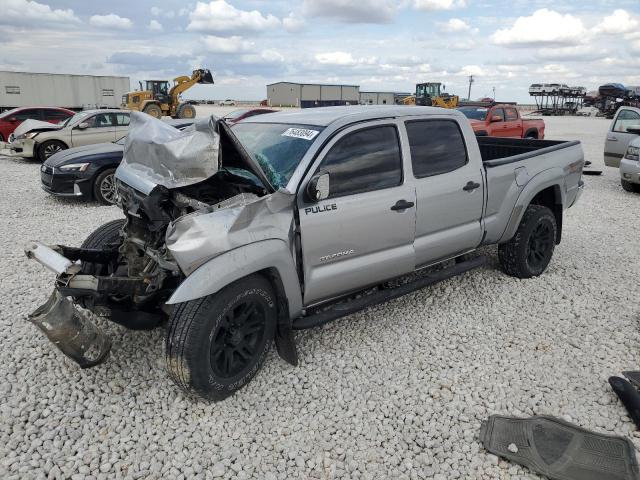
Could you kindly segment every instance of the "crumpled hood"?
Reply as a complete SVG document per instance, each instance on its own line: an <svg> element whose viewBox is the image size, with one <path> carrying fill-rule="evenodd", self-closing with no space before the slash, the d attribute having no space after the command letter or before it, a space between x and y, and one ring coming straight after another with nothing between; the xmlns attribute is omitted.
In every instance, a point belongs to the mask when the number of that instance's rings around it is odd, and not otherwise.
<svg viewBox="0 0 640 480"><path fill-rule="evenodd" d="M207 179L219 170L219 135L215 128L215 123L212 118L199 121L181 131L160 120L143 113L132 111L130 125L124 148L123 159L116 173L115 177L146 194L158 184L170 189L187 186Z"/></svg>
<svg viewBox="0 0 640 480"><path fill-rule="evenodd" d="M116 178L137 190L147 195L157 186L173 189L192 185L206 180L219 171L222 165L221 148L221 136L223 134L229 148L236 151L235 162L225 163L226 167L235 166L252 172L262 181L268 192L274 192L275 190L256 161L247 153L226 124L213 116L198 120L192 125L181 131L160 120L143 113L133 111L124 150L123 160L116 172Z"/></svg>
<svg viewBox="0 0 640 480"><path fill-rule="evenodd" d="M101 144L89 145L72 148L61 151L53 155L46 160L45 164L54 167L61 165L69 161L87 157L108 154L122 154L124 146L113 143L103 143Z"/></svg>
<svg viewBox="0 0 640 480"><path fill-rule="evenodd" d="M34 130L38 131L55 130L63 128L59 125L47 122L36 120L30 119L21 123L14 131L14 135L16 138L19 136Z"/></svg>

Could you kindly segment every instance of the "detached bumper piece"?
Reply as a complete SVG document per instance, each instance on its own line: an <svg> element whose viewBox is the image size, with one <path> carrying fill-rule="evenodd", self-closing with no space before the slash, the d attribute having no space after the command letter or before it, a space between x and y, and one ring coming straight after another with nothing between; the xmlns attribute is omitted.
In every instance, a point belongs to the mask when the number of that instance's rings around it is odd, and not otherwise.
<svg viewBox="0 0 640 480"><path fill-rule="evenodd" d="M631 442L626 438L594 433L553 417L539 416L526 419L493 415L481 425L480 439L486 449L492 453L524 466L553 480L639 480L640 476L634 448Z"/></svg>
<svg viewBox="0 0 640 480"><path fill-rule="evenodd" d="M88 368L100 364L106 359L111 347L111 341L105 333L82 313L76 309L70 300L61 295L58 291L54 290L47 302L34 311L29 317L29 321L36 325L48 338L55 345L66 355L73 360L82 368Z"/></svg>

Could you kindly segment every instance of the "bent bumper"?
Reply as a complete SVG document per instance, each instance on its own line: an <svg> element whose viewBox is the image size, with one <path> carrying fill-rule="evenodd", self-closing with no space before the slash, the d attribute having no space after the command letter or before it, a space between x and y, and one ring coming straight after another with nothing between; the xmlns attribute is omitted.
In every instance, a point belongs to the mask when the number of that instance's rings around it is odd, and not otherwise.
<svg viewBox="0 0 640 480"><path fill-rule="evenodd" d="M32 139L21 139L19 140L15 140L11 143L5 144L10 156L20 157L25 158L33 158L34 156L36 142Z"/></svg>

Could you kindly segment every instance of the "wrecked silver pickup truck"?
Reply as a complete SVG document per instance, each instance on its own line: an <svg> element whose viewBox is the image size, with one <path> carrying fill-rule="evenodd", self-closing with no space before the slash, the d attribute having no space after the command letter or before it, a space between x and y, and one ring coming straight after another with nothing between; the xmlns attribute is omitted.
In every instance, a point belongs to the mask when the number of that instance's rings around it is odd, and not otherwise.
<svg viewBox="0 0 640 480"><path fill-rule="evenodd" d="M29 317L66 354L85 367L101 363L109 351L109 339L87 316L85 309L133 329L153 328L169 317L166 339L166 363L170 375L181 388L218 401L244 386L259 370L274 340L280 355L291 364L298 363L292 330L313 327L485 264L485 257L469 255L482 245L497 244L501 268L512 276L527 278L543 274L561 237L563 212L577 200L582 189L583 154L579 142L490 138L476 138L466 118L460 112L428 107L388 107L335 107L261 115L230 126L215 119L202 120L182 133L146 115L133 112L124 158L116 174L119 200L126 219L106 223L89 236L80 248L31 243L25 253L56 273L55 289L49 301Z"/></svg>

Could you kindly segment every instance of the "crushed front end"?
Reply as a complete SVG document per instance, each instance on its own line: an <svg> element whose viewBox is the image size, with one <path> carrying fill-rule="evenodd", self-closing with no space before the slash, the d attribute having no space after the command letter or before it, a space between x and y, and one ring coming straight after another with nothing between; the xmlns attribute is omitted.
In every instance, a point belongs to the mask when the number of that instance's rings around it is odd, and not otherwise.
<svg viewBox="0 0 640 480"><path fill-rule="evenodd" d="M150 329L161 323L170 311L166 302L189 272L182 271L167 247L167 229L183 217L214 213L221 209L249 205L267 194L267 189L248 178L220 169L220 137L213 122L182 133L154 119L136 119L136 112L132 112L132 128L125 149L125 159L117 174L118 202L124 214L124 219L111 222L101 227L88 237L80 248L59 245L47 246L35 241L25 247L26 256L37 261L56 274L54 291L46 302L28 317L59 349L83 368L96 365L105 360L110 348L110 342L104 331L92 321L90 312L132 329ZM214 254L203 250L200 254L205 258ZM146 159L141 162L133 162L136 157ZM231 148L227 148L227 155L232 155ZM147 163L149 157L155 164Z"/></svg>

